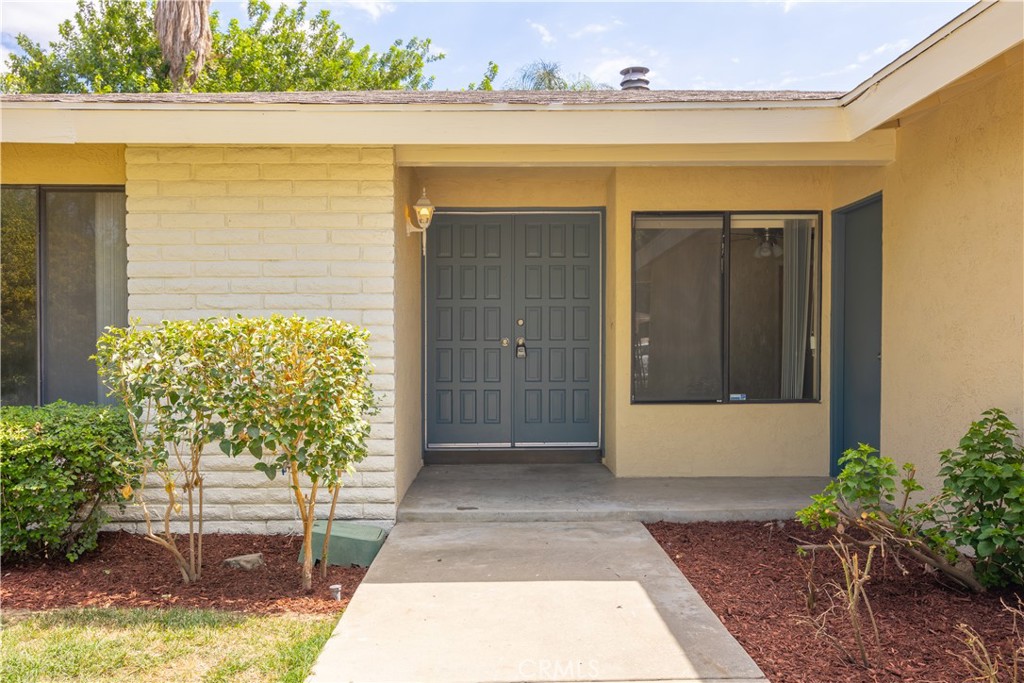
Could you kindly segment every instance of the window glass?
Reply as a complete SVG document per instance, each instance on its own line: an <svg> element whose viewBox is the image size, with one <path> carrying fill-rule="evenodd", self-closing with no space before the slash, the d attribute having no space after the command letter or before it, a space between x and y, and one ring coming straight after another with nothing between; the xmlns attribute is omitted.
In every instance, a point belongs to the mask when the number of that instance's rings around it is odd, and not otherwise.
<svg viewBox="0 0 1024 683"><path fill-rule="evenodd" d="M815 352L817 305L818 214L779 214L724 213L715 215L635 215L633 239L633 328L632 397L634 401L716 401L729 402L815 399L819 388Z"/></svg>
<svg viewBox="0 0 1024 683"><path fill-rule="evenodd" d="M640 401L689 400L716 400L722 395L721 315L721 240L723 221L721 217L651 217L637 217L634 238L634 331L633 396Z"/></svg>
<svg viewBox="0 0 1024 683"><path fill-rule="evenodd" d="M813 297L813 257L817 250L814 241L817 218L807 216L753 215L733 215L730 234L729 321L729 392L732 400L795 400L813 398L813 359L811 352Z"/></svg>
<svg viewBox="0 0 1024 683"><path fill-rule="evenodd" d="M3 402L8 403L47 403L60 399L79 403L108 401L90 357L94 352L96 339L107 325L127 325L127 250L125 230L125 194L119 191L3 188ZM42 212L39 216L37 197L42 193ZM42 319L37 321L37 301Z"/></svg>
<svg viewBox="0 0 1024 683"><path fill-rule="evenodd" d="M44 257L43 350L44 354L42 396L44 404L59 399L75 402L101 401L105 394L90 356L95 352L95 341L107 325L124 326L127 322L127 268L125 234L125 210L123 194L62 191L45 193Z"/></svg>
<svg viewBox="0 0 1024 683"><path fill-rule="evenodd" d="M37 305L36 294L37 260L38 196L36 188L3 188L0 192L0 341L0 402L6 405L34 404L37 399Z"/></svg>

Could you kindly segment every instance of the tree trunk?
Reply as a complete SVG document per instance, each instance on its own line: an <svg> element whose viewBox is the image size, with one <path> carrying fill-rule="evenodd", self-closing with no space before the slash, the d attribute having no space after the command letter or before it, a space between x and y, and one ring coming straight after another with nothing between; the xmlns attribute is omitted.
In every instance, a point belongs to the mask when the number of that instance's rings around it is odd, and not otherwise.
<svg viewBox="0 0 1024 683"><path fill-rule="evenodd" d="M163 57L170 67L169 75L175 92L194 85L212 51L212 35L209 18L209 11L211 0L158 0L155 8L154 23Z"/></svg>
<svg viewBox="0 0 1024 683"><path fill-rule="evenodd" d="M336 510L336 506L342 483L339 475L338 483L335 484L332 491L332 499L329 514L327 520L321 557L321 577L326 579L327 575L327 569L329 545L333 521Z"/></svg>

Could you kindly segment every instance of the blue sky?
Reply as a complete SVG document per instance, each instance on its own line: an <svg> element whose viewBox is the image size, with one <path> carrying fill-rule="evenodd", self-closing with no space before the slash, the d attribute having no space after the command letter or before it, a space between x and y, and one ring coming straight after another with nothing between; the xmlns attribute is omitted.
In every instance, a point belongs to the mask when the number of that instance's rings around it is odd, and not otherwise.
<svg viewBox="0 0 1024 683"><path fill-rule="evenodd" d="M736 2L407 2L358 0L350 2L310 2L311 11L327 8L349 36L380 51L397 38L429 37L446 58L429 66L437 89L460 89L480 77L490 59L500 66L498 85L504 84L522 65L538 58L561 63L565 72L586 74L598 81L618 86L620 68L636 64L651 68L652 89L756 89L849 90L974 3L968 2L814 2L807 0ZM1 0L2 57L15 47L13 36L22 32L43 43L55 38L57 24L74 13L74 2L43 0ZM225 18L245 18L244 3L237 0L215 0L214 7Z"/></svg>

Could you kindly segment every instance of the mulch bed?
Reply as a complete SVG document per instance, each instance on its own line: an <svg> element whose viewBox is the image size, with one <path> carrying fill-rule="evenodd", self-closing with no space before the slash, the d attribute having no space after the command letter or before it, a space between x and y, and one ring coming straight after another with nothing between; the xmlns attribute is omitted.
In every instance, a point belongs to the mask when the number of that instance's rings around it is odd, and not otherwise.
<svg viewBox="0 0 1024 683"><path fill-rule="evenodd" d="M4 564L0 577L0 602L4 609L35 610L75 607L207 608L264 614L283 613L328 614L342 611L366 573L362 568L329 566L327 579L321 579L319 567L314 568L312 593L301 590L301 566L297 561L302 539L297 536L203 534L203 573L200 581L186 586L166 551L136 535L123 532L101 533L98 548L72 564L64 562ZM267 566L251 571L227 568L221 563L226 557L261 552ZM333 600L329 589L330 584L342 584L342 601ZM178 548L187 547L182 540Z"/></svg>
<svg viewBox="0 0 1024 683"><path fill-rule="evenodd" d="M847 662L808 623L806 566L809 561L798 557L793 536L816 543L828 541L829 535L809 532L797 524L729 523L676 524L662 522L647 525L651 533L773 683L894 683L967 681L972 674L960 656L967 652L956 625L966 623L978 631L992 653L998 652L1007 661L1013 648L1021 646L1020 636L1013 636L1013 620L999 600L1016 606L1018 594L1011 591L994 591L981 595L971 595L942 584L936 576L911 569L912 574L904 577L891 562L885 566L876 558L866 590L880 631L880 647L868 646L869 670ZM829 551L818 552L818 589L829 579L842 581L840 566ZM854 652L844 614L834 614L828 623Z"/></svg>

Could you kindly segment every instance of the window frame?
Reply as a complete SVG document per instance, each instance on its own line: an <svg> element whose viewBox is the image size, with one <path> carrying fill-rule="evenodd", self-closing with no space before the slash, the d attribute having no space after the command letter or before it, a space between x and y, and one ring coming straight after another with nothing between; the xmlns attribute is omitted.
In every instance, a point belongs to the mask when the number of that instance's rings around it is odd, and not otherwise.
<svg viewBox="0 0 1024 683"><path fill-rule="evenodd" d="M41 405L46 363L43 351L43 342L46 331L46 325L43 309L45 298L46 231L47 227L46 212L46 192L119 192L124 194L127 202L126 185L94 184L63 184L1 183L0 191L8 189L34 189L36 193L36 237L37 241L36 250L35 276L36 299L35 305L36 315L36 368L35 397L33 405L37 406Z"/></svg>
<svg viewBox="0 0 1024 683"><path fill-rule="evenodd" d="M654 405L669 404L714 405L821 404L821 393L822 306L824 210L787 210L633 211L631 215L630 246L630 405ZM723 393L722 398L711 400L683 399L645 399L636 397L634 384L636 356L632 351L638 343L635 321L637 312L636 259L636 242L637 218L721 218L723 222L721 245L720 290L721 294L720 319L722 383ZM813 295L810 316L810 330L813 340L813 394L812 398L787 399L759 399L731 400L729 388L730 371L729 352L731 341L730 319L731 305L730 273L732 216L763 216L801 214L817 218L813 264L817 266L812 278Z"/></svg>

